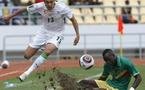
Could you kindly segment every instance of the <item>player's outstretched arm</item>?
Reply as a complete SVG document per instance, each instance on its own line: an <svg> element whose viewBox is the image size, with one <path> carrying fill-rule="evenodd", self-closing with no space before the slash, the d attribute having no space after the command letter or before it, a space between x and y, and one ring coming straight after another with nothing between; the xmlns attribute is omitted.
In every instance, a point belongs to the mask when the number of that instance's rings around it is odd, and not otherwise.
<svg viewBox="0 0 145 90"><path fill-rule="evenodd" d="M10 19L22 13L23 12L27 11L27 9L28 8L24 7L18 10L12 14L8 16L2 18L7 22L9 22Z"/></svg>
<svg viewBox="0 0 145 90"><path fill-rule="evenodd" d="M141 75L139 74L133 77L135 77L135 80L132 86L129 90L135 90L138 86L142 80Z"/></svg>
<svg viewBox="0 0 145 90"><path fill-rule="evenodd" d="M74 16L69 20L72 22L76 35L74 42L74 45L77 45L79 41L80 37L79 31L79 27L77 21Z"/></svg>
<svg viewBox="0 0 145 90"><path fill-rule="evenodd" d="M106 81L107 77L108 76L104 76L102 75L97 79L99 80Z"/></svg>

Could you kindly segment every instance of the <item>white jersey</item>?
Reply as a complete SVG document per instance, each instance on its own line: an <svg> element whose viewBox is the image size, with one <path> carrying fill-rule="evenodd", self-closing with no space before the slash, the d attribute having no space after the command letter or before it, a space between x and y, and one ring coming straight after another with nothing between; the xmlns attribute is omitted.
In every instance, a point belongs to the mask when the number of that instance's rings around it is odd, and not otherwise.
<svg viewBox="0 0 145 90"><path fill-rule="evenodd" d="M64 31L64 23L65 25L64 20L65 17L69 18L69 19L73 17L73 15L69 7L62 3L57 3L56 1L55 7L50 11L48 11L46 7L44 2L40 2L42 3L37 3L29 6L27 7L27 11L32 14L33 13L40 13L42 16L42 20L43 26L47 31L56 32L60 32Z"/></svg>

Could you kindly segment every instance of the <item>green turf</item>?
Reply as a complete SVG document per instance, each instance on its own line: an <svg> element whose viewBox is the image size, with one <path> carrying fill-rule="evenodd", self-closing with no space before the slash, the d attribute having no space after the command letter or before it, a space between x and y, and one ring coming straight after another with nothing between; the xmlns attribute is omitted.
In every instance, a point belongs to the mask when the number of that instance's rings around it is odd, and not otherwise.
<svg viewBox="0 0 145 90"><path fill-rule="evenodd" d="M145 80L144 75L145 77L145 72L144 68L145 66L143 65L139 66L137 66L137 68L139 71L142 77L142 81L138 88L135 90L145 90ZM130 87L133 83L134 79L133 77L130 83Z"/></svg>
<svg viewBox="0 0 145 90"><path fill-rule="evenodd" d="M47 81L49 81L48 78L49 77L53 76L54 74L53 75L52 71L48 71L46 72L42 72L41 75L37 72L38 73L34 73L27 78L24 82L21 82L16 78L4 81L0 81L0 90L44 90L44 86L44 81L48 83L46 83L45 84L49 85L47 84L49 84L51 83ZM92 68L88 70L84 70L80 68L63 68L59 69L60 71L68 74L76 78L77 78L77 80L85 78L89 76L93 76L97 74L101 73L102 69L103 68ZM5 82L14 83L18 84L17 85L17 87L9 88L5 88L5 84L4 84ZM141 72L142 78L144 74L145 76L144 67L145 66L137 66L138 70ZM144 90L145 86L144 85L145 78L143 78L143 80L141 84L137 89L138 90ZM131 84L134 82L129 83ZM132 81L134 80L133 78ZM52 89L47 89L50 90Z"/></svg>

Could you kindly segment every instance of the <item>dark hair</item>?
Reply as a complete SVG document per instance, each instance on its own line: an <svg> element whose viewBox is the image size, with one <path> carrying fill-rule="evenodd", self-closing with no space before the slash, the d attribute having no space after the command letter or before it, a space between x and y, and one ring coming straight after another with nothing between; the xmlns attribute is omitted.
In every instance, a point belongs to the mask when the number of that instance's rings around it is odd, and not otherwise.
<svg viewBox="0 0 145 90"><path fill-rule="evenodd" d="M102 54L103 58L105 55L106 54L109 52L114 52L110 49L105 49Z"/></svg>
<svg viewBox="0 0 145 90"><path fill-rule="evenodd" d="M126 0L125 3L127 5L131 4L130 3L129 0Z"/></svg>

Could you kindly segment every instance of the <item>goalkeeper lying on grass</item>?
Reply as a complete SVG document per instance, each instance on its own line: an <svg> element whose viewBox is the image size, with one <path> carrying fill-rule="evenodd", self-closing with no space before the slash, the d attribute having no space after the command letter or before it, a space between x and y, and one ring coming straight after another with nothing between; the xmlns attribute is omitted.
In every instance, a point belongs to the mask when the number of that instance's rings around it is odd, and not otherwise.
<svg viewBox="0 0 145 90"><path fill-rule="evenodd" d="M82 80L79 82L82 86L95 88L97 89L91 89L94 90L135 90L138 86L140 83L142 79L141 76L133 64L130 60L124 57L115 55L115 53L110 49L105 49L103 52L103 58L105 62L104 66L104 70L101 76L98 80ZM133 85L128 89L129 82L131 81L131 76L134 76L135 79ZM110 74L112 77L112 79L111 80L107 79Z"/></svg>

